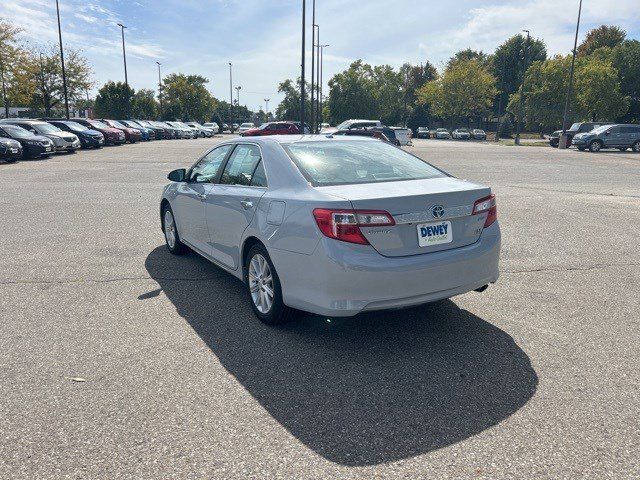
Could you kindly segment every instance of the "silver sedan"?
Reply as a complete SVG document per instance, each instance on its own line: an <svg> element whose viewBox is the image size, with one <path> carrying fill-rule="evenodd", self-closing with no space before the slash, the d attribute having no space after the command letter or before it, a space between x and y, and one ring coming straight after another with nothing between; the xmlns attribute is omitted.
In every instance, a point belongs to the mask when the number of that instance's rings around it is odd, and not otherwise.
<svg viewBox="0 0 640 480"><path fill-rule="evenodd" d="M370 138L319 136L280 136L232 139L214 147L188 169L173 170L168 177L171 183L164 188L160 205L161 223L169 252L179 254L189 248L245 282L256 317L269 324L283 322L297 310L330 316L351 316L364 311L399 308L440 300L474 290L481 291L497 280L501 238L494 195L488 187L453 177L401 149Z"/></svg>

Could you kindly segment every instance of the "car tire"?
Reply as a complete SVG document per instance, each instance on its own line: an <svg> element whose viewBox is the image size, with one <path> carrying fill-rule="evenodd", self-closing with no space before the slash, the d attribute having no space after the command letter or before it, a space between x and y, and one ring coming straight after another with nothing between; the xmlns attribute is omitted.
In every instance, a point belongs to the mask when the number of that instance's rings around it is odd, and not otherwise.
<svg viewBox="0 0 640 480"><path fill-rule="evenodd" d="M186 246L181 242L176 223L174 214L170 206L167 203L162 210L162 227L167 248L172 255L181 255L187 250Z"/></svg>
<svg viewBox="0 0 640 480"><path fill-rule="evenodd" d="M640 153L640 139L632 144L632 151L636 153Z"/></svg>
<svg viewBox="0 0 640 480"><path fill-rule="evenodd" d="M281 285L275 268L265 247L261 244L255 244L250 249L245 259L244 274L252 308L259 320L268 325L277 325L291 320L295 314L295 310L285 305L283 299Z"/></svg>
<svg viewBox="0 0 640 480"><path fill-rule="evenodd" d="M599 152L602 148L603 147L603 143L602 142L598 140L593 140L589 145L589 151L593 153Z"/></svg>

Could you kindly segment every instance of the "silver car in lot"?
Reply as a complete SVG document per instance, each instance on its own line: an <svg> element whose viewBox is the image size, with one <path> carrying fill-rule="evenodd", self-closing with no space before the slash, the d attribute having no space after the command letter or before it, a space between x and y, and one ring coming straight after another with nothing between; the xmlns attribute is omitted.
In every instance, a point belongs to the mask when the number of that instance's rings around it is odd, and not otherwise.
<svg viewBox="0 0 640 480"><path fill-rule="evenodd" d="M497 280L501 238L494 195L489 187L455 178L401 149L375 139L341 136L293 136L236 138L215 146L189 168L173 170L168 177L172 182L163 189L160 208L161 225L169 252L178 254L190 248L243 281L247 286L254 312L262 321L271 324L287 320L297 309L327 316L352 316L359 312L412 306L443 299L474 290L481 291Z"/></svg>

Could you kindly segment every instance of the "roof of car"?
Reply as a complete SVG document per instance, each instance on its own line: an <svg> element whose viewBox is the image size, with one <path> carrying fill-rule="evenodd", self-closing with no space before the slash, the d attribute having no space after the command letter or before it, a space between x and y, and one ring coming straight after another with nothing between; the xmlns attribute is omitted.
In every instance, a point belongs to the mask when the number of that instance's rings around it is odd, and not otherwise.
<svg viewBox="0 0 640 480"><path fill-rule="evenodd" d="M350 136L326 134L310 134L306 135L276 135L268 136L246 137L240 137L230 140L230 142L237 143L268 143L289 144L308 141L319 141L323 142L336 141L378 141L364 136Z"/></svg>
<svg viewBox="0 0 640 480"><path fill-rule="evenodd" d="M25 123L47 123L46 121L37 119L15 118L4 118L6 119L1 119L0 122L10 124L14 122Z"/></svg>

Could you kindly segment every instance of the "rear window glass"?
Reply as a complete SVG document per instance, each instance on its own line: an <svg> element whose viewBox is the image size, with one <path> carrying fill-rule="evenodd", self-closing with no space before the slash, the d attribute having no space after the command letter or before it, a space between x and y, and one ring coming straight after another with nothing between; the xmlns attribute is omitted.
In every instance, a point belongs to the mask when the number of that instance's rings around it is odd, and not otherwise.
<svg viewBox="0 0 640 480"><path fill-rule="evenodd" d="M315 186L368 183L434 178L446 176L443 172L400 149L382 142L349 140L345 141L300 142L282 145L285 150L309 182Z"/></svg>

